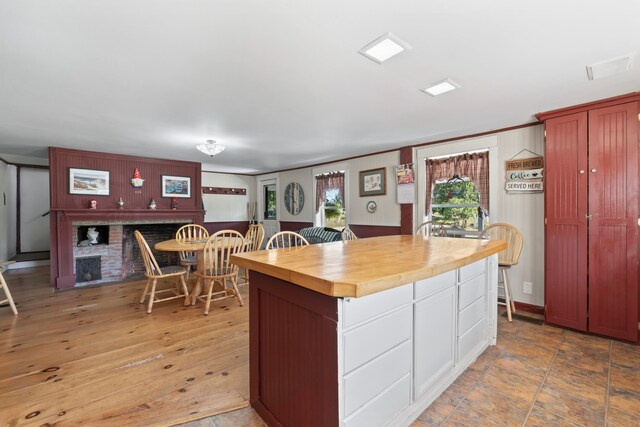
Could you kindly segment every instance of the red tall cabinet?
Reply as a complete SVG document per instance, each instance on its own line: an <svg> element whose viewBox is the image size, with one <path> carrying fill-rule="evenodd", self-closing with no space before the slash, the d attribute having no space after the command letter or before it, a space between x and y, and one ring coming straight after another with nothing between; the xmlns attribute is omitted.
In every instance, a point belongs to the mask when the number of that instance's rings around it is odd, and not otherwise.
<svg viewBox="0 0 640 427"><path fill-rule="evenodd" d="M545 312L547 322L571 328L631 341L639 342L640 318L639 267L638 263L640 218L639 183L639 149L640 93L538 114L538 118L545 123Z"/></svg>

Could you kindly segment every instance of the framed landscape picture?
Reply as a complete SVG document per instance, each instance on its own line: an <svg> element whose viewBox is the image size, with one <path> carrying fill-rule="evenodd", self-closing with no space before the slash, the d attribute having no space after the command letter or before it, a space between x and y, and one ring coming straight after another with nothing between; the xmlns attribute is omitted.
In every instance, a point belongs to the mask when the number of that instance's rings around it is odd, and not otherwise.
<svg viewBox="0 0 640 427"><path fill-rule="evenodd" d="M386 167L362 171L359 172L359 180L360 196L362 197L367 196L386 195Z"/></svg>
<svg viewBox="0 0 640 427"><path fill-rule="evenodd" d="M174 198L172 197L183 198L191 198L191 177L169 176L163 175L161 183L162 187L162 197L167 197Z"/></svg>
<svg viewBox="0 0 640 427"><path fill-rule="evenodd" d="M69 168L69 193L72 194L93 195L100 196L108 196L110 193L110 172L101 170L80 169L76 168Z"/></svg>

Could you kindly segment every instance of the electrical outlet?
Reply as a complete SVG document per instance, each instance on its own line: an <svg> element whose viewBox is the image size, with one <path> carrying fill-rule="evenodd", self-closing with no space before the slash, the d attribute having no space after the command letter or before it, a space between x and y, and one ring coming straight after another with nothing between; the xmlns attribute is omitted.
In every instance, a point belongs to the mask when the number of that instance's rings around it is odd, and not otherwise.
<svg viewBox="0 0 640 427"><path fill-rule="evenodd" d="M523 293L526 294L531 295L533 291L533 283L531 282L524 282L523 285Z"/></svg>

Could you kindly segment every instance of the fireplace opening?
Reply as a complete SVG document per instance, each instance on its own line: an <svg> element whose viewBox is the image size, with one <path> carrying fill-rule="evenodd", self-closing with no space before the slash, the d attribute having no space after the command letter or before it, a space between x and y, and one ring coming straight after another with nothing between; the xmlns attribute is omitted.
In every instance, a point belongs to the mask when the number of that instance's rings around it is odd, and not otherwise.
<svg viewBox="0 0 640 427"><path fill-rule="evenodd" d="M109 244L109 225L88 225L86 226L78 226L77 243L78 246L105 245ZM96 239L98 243L92 243L92 239L88 236L89 228L95 228L95 230L98 234Z"/></svg>
<svg viewBox="0 0 640 427"><path fill-rule="evenodd" d="M76 258L76 283L86 282L98 280L102 280L101 265L101 256L92 256L90 257L86 257Z"/></svg>

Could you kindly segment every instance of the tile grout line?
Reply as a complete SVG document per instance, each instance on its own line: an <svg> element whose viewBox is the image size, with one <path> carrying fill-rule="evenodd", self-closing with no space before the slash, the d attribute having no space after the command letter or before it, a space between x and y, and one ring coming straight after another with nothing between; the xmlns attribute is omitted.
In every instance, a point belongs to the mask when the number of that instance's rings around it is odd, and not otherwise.
<svg viewBox="0 0 640 427"><path fill-rule="evenodd" d="M608 414L610 394L611 384L612 357L613 340L609 340L609 359L607 380L607 384L605 398L605 404L604 425L607 426L608 424Z"/></svg>
<svg viewBox="0 0 640 427"><path fill-rule="evenodd" d="M550 363L537 391L533 401L525 419L522 425L524 427L527 423L533 410L541 392L543 386L548 376L559 351L566 336L567 333L565 329L562 338Z"/></svg>
<svg viewBox="0 0 640 427"><path fill-rule="evenodd" d="M473 384L471 388L465 393L463 397L454 408L447 416L439 425L440 426L444 425L466 399L468 396L476 387L485 376L490 369L493 368L499 359L506 350L506 345L504 349L500 353L492 363L481 375Z"/></svg>

